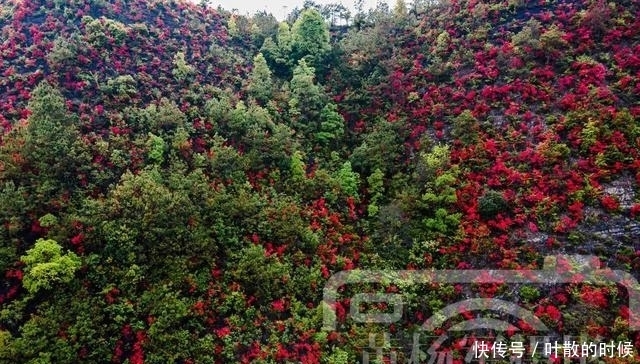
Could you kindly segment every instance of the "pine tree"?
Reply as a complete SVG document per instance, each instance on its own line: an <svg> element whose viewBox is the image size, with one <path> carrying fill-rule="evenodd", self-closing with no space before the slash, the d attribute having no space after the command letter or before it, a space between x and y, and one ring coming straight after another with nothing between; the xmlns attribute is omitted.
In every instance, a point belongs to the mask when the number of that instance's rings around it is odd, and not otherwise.
<svg viewBox="0 0 640 364"><path fill-rule="evenodd" d="M331 103L325 106L322 110L320 116L321 121L319 130L316 134L316 138L322 145L328 145L337 141L344 135L344 118L337 112L337 108L335 104Z"/></svg>
<svg viewBox="0 0 640 364"><path fill-rule="evenodd" d="M353 171L350 161L345 161L337 174L337 179L340 185L342 190L347 196L359 198L358 191L360 180L359 174Z"/></svg>
<svg viewBox="0 0 640 364"><path fill-rule="evenodd" d="M28 119L28 124L24 132L24 143L23 154L28 168L33 172L31 185L38 186L38 193L48 194L59 188L67 188L75 185L78 180L77 173L88 161L86 156L81 152L84 147L81 141L75 118L67 112L64 96L46 81L39 84L34 90L27 107L32 112Z"/></svg>
<svg viewBox="0 0 640 364"><path fill-rule="evenodd" d="M278 27L275 41L271 38L266 39L260 51L263 55L268 64L270 69L273 71L275 76L282 79L287 79L291 77L291 70L294 64L292 57L292 41L291 32L289 26L286 22L281 22Z"/></svg>
<svg viewBox="0 0 640 364"><path fill-rule="evenodd" d="M262 105L264 105L271 99L273 90L273 84L271 71L268 66L265 58L262 53L258 53L254 58L252 71L249 77L248 90L251 96L252 96Z"/></svg>
<svg viewBox="0 0 640 364"><path fill-rule="evenodd" d="M320 118L320 114L326 102L326 95L319 85L314 82L314 68L308 66L303 58L294 70L290 84L291 90L291 97L289 101L290 113L293 117L292 124L293 128L306 134L315 132Z"/></svg>
<svg viewBox="0 0 640 364"><path fill-rule="evenodd" d="M306 59L309 64L316 69L320 67L327 54L331 50L329 30L321 14L316 9L307 9L301 14L292 27L292 50L294 60Z"/></svg>

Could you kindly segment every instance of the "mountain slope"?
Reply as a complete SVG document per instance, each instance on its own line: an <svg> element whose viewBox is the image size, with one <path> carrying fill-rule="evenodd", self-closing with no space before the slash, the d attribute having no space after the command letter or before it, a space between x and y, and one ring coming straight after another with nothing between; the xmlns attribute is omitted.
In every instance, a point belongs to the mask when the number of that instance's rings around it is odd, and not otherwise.
<svg viewBox="0 0 640 364"><path fill-rule="evenodd" d="M323 289L335 273L346 270L541 269L546 255L579 254L598 257L605 265L640 279L640 122L640 5L635 1L465 1L419 2L408 10L400 0L392 11L382 7L355 15L351 26L330 27L326 22L342 10L310 3L289 23L279 23L265 13L249 18L181 1L18 0L0 2L0 275L0 363L260 363L360 363L377 349L369 334L387 332L393 340L383 352L395 351L399 362L446 358L428 350L428 338L448 339L438 349L455 351L452 362L461 363L471 340L447 329L483 314L508 321L527 335L535 335L530 323L511 312L494 313L458 305L462 300L480 297L516 302L552 330L551 337L584 335L589 341L616 340L638 348L640 336L626 329L630 319L629 294L621 284L586 285L578 279L591 261L558 261L557 267L577 273L570 284L497 282L482 274L474 284L356 282L339 289L337 301L327 307ZM355 308L357 293L403 293L402 316L393 325L356 321L353 312L389 311L389 303L370 302ZM431 333L420 329L427 319L449 305L462 309ZM322 331L327 312L336 316L336 331Z"/></svg>

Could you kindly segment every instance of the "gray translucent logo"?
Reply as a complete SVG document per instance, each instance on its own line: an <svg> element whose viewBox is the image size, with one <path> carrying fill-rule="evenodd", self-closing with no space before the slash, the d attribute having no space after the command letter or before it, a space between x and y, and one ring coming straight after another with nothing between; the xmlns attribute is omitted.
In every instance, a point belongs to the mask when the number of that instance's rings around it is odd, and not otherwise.
<svg viewBox="0 0 640 364"><path fill-rule="evenodd" d="M608 285L615 283L625 288L628 294L629 320L629 331L640 331L640 286L635 278L627 272L600 267L599 258L590 256L571 256L559 255L546 257L543 268L539 270L412 270L390 271L355 270L338 272L330 278L324 288L323 309L323 330L332 331L337 329L336 305L340 288L347 285L360 284L393 284L399 287L437 283L460 284L500 284L504 283L545 285L574 284ZM543 322L531 312L514 303L494 298L469 298L450 305L436 312L422 324L420 332L425 333L433 333L444 325L447 320L466 311L492 311L512 316L528 326L533 332L541 333L550 331ZM350 297L348 318L360 323L370 323L389 324L397 322L402 318L404 302L402 293L358 293ZM518 328L508 322L489 317L472 319L458 323L448 328L447 332L469 332L483 329L501 332L519 332ZM428 363L451 363L452 358L450 354L437 353L437 349L448 337L446 333L437 338L425 353L418 348L419 333L414 334L410 363L418 363L430 356ZM369 345L378 358L382 358L382 350L391 347L389 334L370 334ZM393 312L361 312L362 305L376 303L385 303ZM525 347L508 347L513 355L516 349L520 351L514 362L519 362ZM369 353L363 353L363 363L369 363ZM470 350L465 361L470 363L473 359ZM390 358L392 363L396 363L395 351ZM530 347L537 346L539 342L532 341ZM479 347L473 346L477 356ZM507 348L503 346L502 351L506 352ZM462 340L468 340L465 335Z"/></svg>
<svg viewBox="0 0 640 364"><path fill-rule="evenodd" d="M336 330L337 323L335 309L340 287L347 285L369 283L392 284L400 286L421 285L433 283L466 284L491 284L512 283L548 285L577 283L599 285L617 283L626 289L629 297L629 331L640 331L640 285L632 275L623 271L600 268L598 258L590 256L569 256L559 255L546 257L542 270L411 270L389 271L358 270L342 271L331 276L324 287L323 304L323 330L331 331ZM358 293L351 297L349 315L352 320L359 322L388 324L400 321L403 311L403 295L399 293ZM423 326L424 331L434 329L462 307L475 310L488 309L505 313L521 319L535 329L542 329L542 323L530 312L513 303L495 299L469 299L447 307L428 319ZM385 303L394 308L392 313L364 313L359 311L362 303ZM502 324L485 320L466 324L479 325L486 328L500 329Z"/></svg>

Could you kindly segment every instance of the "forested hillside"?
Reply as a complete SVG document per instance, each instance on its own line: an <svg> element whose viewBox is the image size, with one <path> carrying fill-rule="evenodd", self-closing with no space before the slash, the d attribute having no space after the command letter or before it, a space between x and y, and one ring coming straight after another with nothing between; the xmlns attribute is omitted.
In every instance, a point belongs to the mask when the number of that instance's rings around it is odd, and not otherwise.
<svg viewBox="0 0 640 364"><path fill-rule="evenodd" d="M636 1L570 0L525 1L469 0L416 1L349 14L343 6L321 6L309 1L282 23L264 12L248 18L206 5L177 0L0 0L0 363L366 363L362 350L377 354L369 334L391 333L384 362L425 363L434 358L426 339L419 354L412 350L416 332L438 337L449 327L476 316L464 310L440 330L423 333L424 321L448 305L477 296L515 302L533 313L556 335L583 335L583 341L627 343L633 355L600 359L605 363L639 363L640 333L629 329L634 323L629 291L612 280L582 285L584 267L563 266L574 275L568 284L484 283L430 283L410 286L389 282L344 286L334 306L323 303L323 288L336 272L357 270L539 270L549 255L584 255L598 257L603 266L640 280L640 3ZM391 312L392 303L350 304L363 292L405 293L402 316L391 325L353 320L355 311ZM450 338L452 364L465 362L467 335ZM330 310L338 320L335 330L323 331L323 318ZM517 317L513 324L527 334L535 330Z"/></svg>

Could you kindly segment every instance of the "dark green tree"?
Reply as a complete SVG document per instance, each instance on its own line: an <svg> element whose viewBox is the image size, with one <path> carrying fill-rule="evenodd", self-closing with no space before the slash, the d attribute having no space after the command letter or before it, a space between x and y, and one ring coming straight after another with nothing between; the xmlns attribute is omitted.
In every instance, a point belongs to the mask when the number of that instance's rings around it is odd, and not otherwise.
<svg viewBox="0 0 640 364"><path fill-rule="evenodd" d="M189 173L177 170L168 175L163 175L156 167L142 171L136 175L128 172L123 175L119 184L112 189L107 197L91 204L92 215L91 224L97 227L95 239L103 246L89 246L100 252L105 260L119 261L124 268L134 264L148 269L149 276L161 276L193 257L213 257L219 247L211 235L210 227L203 215L211 206L207 205L212 194L204 176L196 171Z"/></svg>
<svg viewBox="0 0 640 364"><path fill-rule="evenodd" d="M459 115L453 118L453 126L451 134L455 138L459 139L463 144L468 145L472 144L477 142L479 138L480 128L480 124L478 120L474 117L470 110L465 110Z"/></svg>
<svg viewBox="0 0 640 364"><path fill-rule="evenodd" d="M293 77L290 82L291 94L289 101L289 112L292 119L292 125L296 132L301 132L305 135L313 133L318 129L318 125L320 121L320 115L327 101L326 95L320 86L315 82L314 69L308 65L306 61L302 59L294 70Z"/></svg>
<svg viewBox="0 0 640 364"><path fill-rule="evenodd" d="M14 180L17 185L24 185L29 188L31 193L38 196L37 201L43 202L65 191L79 186L83 173L87 171L89 160L88 149L80 136L75 116L68 114L64 98L61 93L47 82L42 82L33 91L28 107L31 112L26 128L20 130L18 138L25 140L20 154L24 157L21 174L13 176L7 176Z"/></svg>
<svg viewBox="0 0 640 364"><path fill-rule="evenodd" d="M485 219L489 219L495 217L497 214L507 212L508 210L508 205L504 198L502 194L498 192L493 190L489 190L479 198L478 203L478 211L481 217Z"/></svg>
<svg viewBox="0 0 640 364"><path fill-rule="evenodd" d="M292 45L293 59L296 61L304 59L313 67L319 70L323 65L323 61L331 49L329 31L324 19L320 13L314 9L306 9L300 16L293 25L291 30L292 36Z"/></svg>
<svg viewBox="0 0 640 364"><path fill-rule="evenodd" d="M275 76L281 79L290 79L292 68L295 63L292 57L292 39L290 27L286 22L281 22L278 27L278 30L274 41L271 37L266 39L260 51L264 56L270 68L274 73Z"/></svg>
<svg viewBox="0 0 640 364"><path fill-rule="evenodd" d="M398 122L391 123L384 120L380 120L373 125L372 130L365 135L361 143L354 150L350 157L354 169L365 175L369 175L376 169L380 169L386 175L392 175L399 170L398 165L398 161L402 152L402 123Z"/></svg>
<svg viewBox="0 0 640 364"><path fill-rule="evenodd" d="M260 11L253 15L254 16L250 19L251 25L251 33L253 42L256 47L263 45L266 39L271 38L277 34L278 30L279 24L276 18L271 14L264 11Z"/></svg>
<svg viewBox="0 0 640 364"><path fill-rule="evenodd" d="M73 139L78 136L74 131L72 117L66 112L65 100L60 92L45 81L41 83L33 90L31 99L27 107L31 112L27 125L24 149L25 155L37 170L39 172L47 172L55 174L63 173L64 165L55 162L62 156L68 155L72 147ZM51 169L52 166L59 167Z"/></svg>

